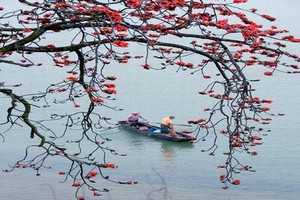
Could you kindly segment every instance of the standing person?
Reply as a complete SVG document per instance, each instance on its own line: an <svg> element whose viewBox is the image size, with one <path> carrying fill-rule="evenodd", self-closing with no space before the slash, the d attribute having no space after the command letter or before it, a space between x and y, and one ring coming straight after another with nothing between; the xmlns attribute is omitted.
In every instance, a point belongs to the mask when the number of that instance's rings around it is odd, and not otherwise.
<svg viewBox="0 0 300 200"><path fill-rule="evenodd" d="M126 121L126 123L130 124L130 126L137 126L139 122L139 118L143 119L143 120L147 121L145 118L140 115L141 114L137 112L133 112L133 113L130 114L132 115L129 115Z"/></svg>
<svg viewBox="0 0 300 200"><path fill-rule="evenodd" d="M172 123L172 120L175 119L175 116L168 116L170 117L166 117L162 119L160 123L161 125L161 132L164 134L169 134L169 132L171 136L177 136L176 131L175 133L174 127Z"/></svg>

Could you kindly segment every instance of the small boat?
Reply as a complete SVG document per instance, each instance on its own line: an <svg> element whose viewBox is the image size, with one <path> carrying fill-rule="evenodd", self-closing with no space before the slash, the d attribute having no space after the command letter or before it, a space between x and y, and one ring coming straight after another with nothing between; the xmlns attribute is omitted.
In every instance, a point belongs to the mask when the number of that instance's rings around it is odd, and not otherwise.
<svg viewBox="0 0 300 200"><path fill-rule="evenodd" d="M184 133L176 132L177 136L175 137L168 134L162 134L161 131L160 127L152 125L145 123L140 122L135 126L131 126L125 121L120 121L118 122L121 127L127 130L132 131L139 134L144 135L151 137L160 139L165 140L177 142L191 142L195 140L196 138L192 136L187 135Z"/></svg>

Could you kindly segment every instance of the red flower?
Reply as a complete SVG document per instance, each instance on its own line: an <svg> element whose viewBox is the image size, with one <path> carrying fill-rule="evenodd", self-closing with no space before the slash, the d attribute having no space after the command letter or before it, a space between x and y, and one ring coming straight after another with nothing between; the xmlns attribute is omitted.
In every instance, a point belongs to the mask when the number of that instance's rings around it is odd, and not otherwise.
<svg viewBox="0 0 300 200"><path fill-rule="evenodd" d="M150 40L149 45L152 46L156 45L158 42L155 40Z"/></svg>
<svg viewBox="0 0 300 200"><path fill-rule="evenodd" d="M186 63L182 61L179 61L175 63L180 66L184 66L185 64Z"/></svg>
<svg viewBox="0 0 300 200"><path fill-rule="evenodd" d="M267 100L263 99L265 100L261 100L261 103L265 103L270 104L274 102L271 100Z"/></svg>
<svg viewBox="0 0 300 200"><path fill-rule="evenodd" d="M274 21L277 19L273 17L265 14L261 14L260 16L270 21Z"/></svg>
<svg viewBox="0 0 300 200"><path fill-rule="evenodd" d="M128 43L124 42L126 41L117 40L112 43L115 45L115 46L124 48L128 47Z"/></svg>
<svg viewBox="0 0 300 200"><path fill-rule="evenodd" d="M233 3L245 3L249 0L234 0Z"/></svg>
<svg viewBox="0 0 300 200"><path fill-rule="evenodd" d="M71 76L70 76L65 79L68 81L70 81L75 82L79 80L79 78Z"/></svg>
<svg viewBox="0 0 300 200"><path fill-rule="evenodd" d="M226 175L222 174L223 175L219 175L221 176L219 177L221 181L225 179L226 177Z"/></svg>
<svg viewBox="0 0 300 200"><path fill-rule="evenodd" d="M90 34L97 36L101 34L97 31L93 32Z"/></svg>
<svg viewBox="0 0 300 200"><path fill-rule="evenodd" d="M117 92L115 89L109 88L102 91L106 92L104 93L112 94L116 94Z"/></svg>
<svg viewBox="0 0 300 200"><path fill-rule="evenodd" d="M78 183L74 183L73 182L72 187L78 187L82 184Z"/></svg>
<svg viewBox="0 0 300 200"><path fill-rule="evenodd" d="M103 98L97 97L92 99L92 103L102 103L105 101L102 99Z"/></svg>
<svg viewBox="0 0 300 200"><path fill-rule="evenodd" d="M100 196L100 193L95 191L93 193L94 196Z"/></svg>
<svg viewBox="0 0 300 200"><path fill-rule="evenodd" d="M271 109L268 107L261 107L261 110L264 111L269 111Z"/></svg>
<svg viewBox="0 0 300 200"><path fill-rule="evenodd" d="M204 122L206 122L206 119L200 119L196 120L190 120L189 119L188 124L198 124Z"/></svg>
<svg viewBox="0 0 300 200"><path fill-rule="evenodd" d="M45 47L51 48L55 48L57 47L53 44L50 44Z"/></svg>
<svg viewBox="0 0 300 200"><path fill-rule="evenodd" d="M65 175L65 172L59 171L61 172L58 172L59 175Z"/></svg>
<svg viewBox="0 0 300 200"><path fill-rule="evenodd" d="M96 177L98 173L96 172L92 172L94 171L90 172L89 172L87 176L87 178L95 178Z"/></svg>
<svg viewBox="0 0 300 200"><path fill-rule="evenodd" d="M141 0L127 0L127 4L133 8L135 8L135 9L139 7L140 5Z"/></svg>
<svg viewBox="0 0 300 200"><path fill-rule="evenodd" d="M127 27L120 25L116 25L114 28L115 30L120 32L123 31L127 31Z"/></svg>
<svg viewBox="0 0 300 200"><path fill-rule="evenodd" d="M260 136L256 135L252 136L250 136L249 139L252 140L261 140L262 138Z"/></svg>
<svg viewBox="0 0 300 200"><path fill-rule="evenodd" d="M110 88L115 88L117 86L113 83L104 83L103 86Z"/></svg>
<svg viewBox="0 0 300 200"><path fill-rule="evenodd" d="M240 180L236 179L238 180L233 180L232 184L237 185L238 185L240 184Z"/></svg>
<svg viewBox="0 0 300 200"><path fill-rule="evenodd" d="M150 65L148 64L142 64L141 66L145 69L150 69Z"/></svg>
<svg viewBox="0 0 300 200"><path fill-rule="evenodd" d="M30 32L33 31L29 28L25 28L23 31L24 33L26 32Z"/></svg>
<svg viewBox="0 0 300 200"><path fill-rule="evenodd" d="M116 168L117 166L115 164L111 163L104 163L100 165L100 167L107 168Z"/></svg>
<svg viewBox="0 0 300 200"><path fill-rule="evenodd" d="M98 89L94 87L90 87L84 90L84 91L88 93L93 92L97 92L98 90Z"/></svg>
<svg viewBox="0 0 300 200"><path fill-rule="evenodd" d="M273 74L273 73L268 71L263 73L265 74L263 75L268 76L272 76Z"/></svg>
<svg viewBox="0 0 300 200"><path fill-rule="evenodd" d="M216 24L217 26L218 27L223 29L227 29L229 27L228 20L229 19L224 19L222 20L218 20Z"/></svg>

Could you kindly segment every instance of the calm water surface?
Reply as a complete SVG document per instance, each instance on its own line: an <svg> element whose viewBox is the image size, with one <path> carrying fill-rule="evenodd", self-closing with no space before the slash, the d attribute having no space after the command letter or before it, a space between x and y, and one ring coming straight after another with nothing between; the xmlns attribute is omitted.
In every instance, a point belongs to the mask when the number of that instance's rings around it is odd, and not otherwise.
<svg viewBox="0 0 300 200"><path fill-rule="evenodd" d="M300 94L299 89L300 85L299 76L278 74L261 82L255 94L263 98L275 100L271 110L279 113L284 112L286 116L275 118L268 128L273 129L264 140L264 145L254 148L259 154L255 157L241 156L242 160L255 168L256 173L245 173L238 175L242 182L241 186L233 186L224 191L217 177L224 172L215 167L224 162L225 158L222 154L224 142L220 140L221 146L216 156L212 157L200 151L209 145L207 143L185 144L175 144L141 136L119 129L115 129L103 134L113 140L107 144L122 153L127 153L126 157L109 156L109 160L118 164L118 169L107 170L107 174L114 180L136 180L140 183L136 185L118 185L103 181L103 187L110 188L111 192L103 195L101 199L124 200L162 199L187 200L211 199L216 200L258 199L263 200L298 200L300 195L300 156L299 137L300 123L299 119L300 111ZM139 111L151 122L157 122L163 117L171 114L177 116L173 123L184 123L189 119L199 118L205 114L201 111L212 103L206 98L196 94L208 83L203 80L198 80L197 76L191 76L187 72L177 73L149 71L138 69L133 64L125 67L119 66L111 70L117 69L118 83L118 92L117 101L111 103L119 105L126 110L118 112L105 111L117 121L126 118L131 111ZM12 173L6 173L0 172L0 200L6 200L58 200L73 199L74 189L68 184L60 184L61 178L57 174L64 166L64 162L56 161L51 164L52 169L43 171L41 176L37 177L32 170L17 170ZM252 2L253 7L258 7L267 13L278 16L277 25L286 28L297 34L300 30L296 25L299 18L300 4L299 0L279 1L260 1L256 0ZM6 142L0 144L0 169L6 169L8 164L13 162L21 157L25 145L31 142L26 131L16 127L14 134L7 135ZM0 72L0 80L8 81L12 78L22 81L27 91L38 88L43 89L42 85L32 85L33 75L37 83L43 82L45 77L49 77L49 71L45 70L38 73L33 71L15 68L4 68L2 72L11 72L12 75L3 76ZM96 199L86 190L84 194L91 199ZM295 48L295 53L300 53L299 46ZM252 74L252 76L261 76L261 74ZM5 112L2 107L0 112ZM169 85L167 91L165 85ZM183 127L177 127L180 131Z"/></svg>

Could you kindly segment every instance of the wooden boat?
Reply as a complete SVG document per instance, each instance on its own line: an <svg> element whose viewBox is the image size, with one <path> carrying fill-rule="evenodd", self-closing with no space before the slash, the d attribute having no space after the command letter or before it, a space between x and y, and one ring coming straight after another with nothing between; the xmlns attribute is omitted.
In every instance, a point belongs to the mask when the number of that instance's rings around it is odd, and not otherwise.
<svg viewBox="0 0 300 200"><path fill-rule="evenodd" d="M119 125L126 130L132 131L139 134L144 135L151 137L160 139L165 140L177 142L191 142L195 140L195 137L187 135L183 133L177 132L177 136L175 137L168 134L162 134L160 131L160 127L152 125L145 123L140 122L136 125L138 126L131 126L125 121L118 121Z"/></svg>

